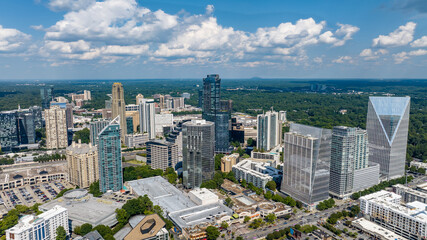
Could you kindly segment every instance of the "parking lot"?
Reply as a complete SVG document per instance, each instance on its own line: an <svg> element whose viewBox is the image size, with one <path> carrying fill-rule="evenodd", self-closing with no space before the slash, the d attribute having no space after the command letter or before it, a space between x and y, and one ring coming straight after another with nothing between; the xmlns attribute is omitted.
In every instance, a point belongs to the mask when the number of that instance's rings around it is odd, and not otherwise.
<svg viewBox="0 0 427 240"><path fill-rule="evenodd" d="M0 191L0 197L4 204L7 209L12 209L14 206L19 205L31 206L37 203L44 203L56 197L61 190L72 187L69 183L63 182L56 182L42 183L35 185L28 185L18 188Z"/></svg>

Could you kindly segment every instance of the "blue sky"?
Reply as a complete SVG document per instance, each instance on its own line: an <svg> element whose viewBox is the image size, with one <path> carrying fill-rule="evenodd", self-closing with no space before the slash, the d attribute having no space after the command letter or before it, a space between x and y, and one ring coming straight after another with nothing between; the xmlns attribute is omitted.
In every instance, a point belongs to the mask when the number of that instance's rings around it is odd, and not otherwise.
<svg viewBox="0 0 427 240"><path fill-rule="evenodd" d="M17 0L12 1L0 1L0 79L118 79L141 78L200 78L209 73L218 73L224 78L248 78L253 77L276 78L425 78L427 74L427 0L357 0L335 1L235 0L206 1L202 0L143 0Z"/></svg>

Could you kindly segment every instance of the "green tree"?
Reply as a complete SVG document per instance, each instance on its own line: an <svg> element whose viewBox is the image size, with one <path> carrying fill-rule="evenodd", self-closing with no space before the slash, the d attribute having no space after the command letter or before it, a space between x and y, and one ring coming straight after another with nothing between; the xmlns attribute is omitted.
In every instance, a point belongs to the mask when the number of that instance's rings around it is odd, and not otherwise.
<svg viewBox="0 0 427 240"><path fill-rule="evenodd" d="M224 154L216 154L215 157L215 169L216 171L221 170L221 160L223 156L224 158Z"/></svg>
<svg viewBox="0 0 427 240"><path fill-rule="evenodd" d="M210 240L215 240L220 236L220 232L219 231L216 227L212 226L208 226L206 229L207 239Z"/></svg>
<svg viewBox="0 0 427 240"><path fill-rule="evenodd" d="M231 208L234 204L231 198L229 197L228 196L225 200L226 206L230 207Z"/></svg>
<svg viewBox="0 0 427 240"><path fill-rule="evenodd" d="M245 216L244 219L244 223L246 223L250 221L251 219L251 217L247 216Z"/></svg>
<svg viewBox="0 0 427 240"><path fill-rule="evenodd" d="M97 182L93 182L90 186L89 189L89 193L93 194L94 197L99 197L103 194L102 193L100 190L99 185L99 181L95 181Z"/></svg>
<svg viewBox="0 0 427 240"><path fill-rule="evenodd" d="M73 140L73 141L78 142L79 138L83 144L84 143L88 144L90 141L90 130L87 128L85 128L81 130L74 133Z"/></svg>
<svg viewBox="0 0 427 240"><path fill-rule="evenodd" d="M80 226L80 233L82 234L79 234L83 236L92 231L93 227L91 224L87 223L86 223Z"/></svg>
<svg viewBox="0 0 427 240"><path fill-rule="evenodd" d="M221 224L221 228L223 229L227 229L229 226L230 225L226 222L224 220Z"/></svg>
<svg viewBox="0 0 427 240"><path fill-rule="evenodd" d="M121 209L117 209L115 210L116 214L116 218L119 224L124 225L128 222L129 218L129 214L125 211L127 210Z"/></svg>
<svg viewBox="0 0 427 240"><path fill-rule="evenodd" d="M277 186L275 181L271 180L272 181L268 181L265 186L267 188L273 191L276 191L276 188Z"/></svg>
<svg viewBox="0 0 427 240"><path fill-rule="evenodd" d="M273 213L268 214L266 217L265 216L267 222L270 223L274 223L274 222L277 218L275 214Z"/></svg>
<svg viewBox="0 0 427 240"><path fill-rule="evenodd" d="M108 235L112 235L112 230L108 226L102 225L98 225L91 230L93 231L98 231L100 235L104 238Z"/></svg>
<svg viewBox="0 0 427 240"><path fill-rule="evenodd" d="M247 145L250 147L254 147L256 144L256 142L251 138L250 137L247 141Z"/></svg>
<svg viewBox="0 0 427 240"><path fill-rule="evenodd" d="M59 226L56 230L56 240L66 240L67 238L67 234L63 226Z"/></svg>

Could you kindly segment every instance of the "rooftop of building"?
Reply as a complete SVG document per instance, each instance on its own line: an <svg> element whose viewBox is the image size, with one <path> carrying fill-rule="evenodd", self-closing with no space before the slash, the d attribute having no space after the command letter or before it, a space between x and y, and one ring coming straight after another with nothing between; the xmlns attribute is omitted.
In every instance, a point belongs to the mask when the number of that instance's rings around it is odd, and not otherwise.
<svg viewBox="0 0 427 240"><path fill-rule="evenodd" d="M144 239L148 239L153 237L157 235L159 231L161 231L164 226L165 226L165 222L156 214L152 214L144 217L133 229L130 233L125 236L124 240Z"/></svg>
<svg viewBox="0 0 427 240"><path fill-rule="evenodd" d="M218 196L209 190L205 188L197 188L191 191L190 190L190 194L192 194L202 200L214 199L218 199Z"/></svg>
<svg viewBox="0 0 427 240"><path fill-rule="evenodd" d="M3 169L0 175L0 184L5 183L16 180L19 178L29 178L41 175L59 174L67 172L67 161L55 161L51 162L41 163L35 162L15 164L7 167L3 167Z"/></svg>
<svg viewBox="0 0 427 240"><path fill-rule="evenodd" d="M200 224L205 224L210 222L214 222L220 219L225 216L230 216L234 213L231 209L219 203L213 203L215 204L210 204L192 207L173 212L169 214L169 218L177 225L182 229L184 228L193 227Z"/></svg>
<svg viewBox="0 0 427 240"><path fill-rule="evenodd" d="M242 170L252 174L261 178L269 178L276 175L280 175L279 170L272 167L270 163L268 162L254 161L246 159L244 159L232 167L235 168L240 169ZM255 168L259 169L261 171L257 171Z"/></svg>
<svg viewBox="0 0 427 240"><path fill-rule="evenodd" d="M220 186L227 191L232 192L236 195L242 194L245 189L238 184L231 181L227 179L224 179L224 183Z"/></svg>
<svg viewBox="0 0 427 240"><path fill-rule="evenodd" d="M427 199L427 193L419 191L416 190L406 186L402 184L397 184L392 187L397 188L404 190L404 191L413 195L419 196Z"/></svg>
<svg viewBox="0 0 427 240"><path fill-rule="evenodd" d="M97 151L97 147L90 144L81 143L81 142L80 138L77 144L74 140L71 145L66 148L67 151L71 151L74 154L85 154L92 153Z"/></svg>
<svg viewBox="0 0 427 240"><path fill-rule="evenodd" d="M353 225L360 228L365 231L369 233L377 236L379 235L385 239L405 240L407 239L403 237L402 237L387 229L382 227L379 225L363 218L359 218L359 219L353 221L352 224Z"/></svg>
<svg viewBox="0 0 427 240"><path fill-rule="evenodd" d="M9 230L12 231L19 231L19 229L23 229L27 228L41 220L49 219L65 211L67 211L68 210L60 206L56 205L51 209L38 215L26 215L20 218L18 224L17 224Z"/></svg>
<svg viewBox="0 0 427 240"><path fill-rule="evenodd" d="M152 201L154 205L158 205L162 207L163 211L167 214L173 212L183 209L196 206L197 205L193 202L178 189L171 184L161 176L156 176L154 177L146 178L127 182L127 184L132 190L136 194L140 196L148 195L148 196Z"/></svg>

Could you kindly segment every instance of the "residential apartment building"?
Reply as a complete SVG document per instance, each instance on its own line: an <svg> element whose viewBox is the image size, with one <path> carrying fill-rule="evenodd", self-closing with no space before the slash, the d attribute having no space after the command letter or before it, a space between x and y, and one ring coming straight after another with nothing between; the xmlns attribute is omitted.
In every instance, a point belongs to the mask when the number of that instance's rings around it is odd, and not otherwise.
<svg viewBox="0 0 427 240"><path fill-rule="evenodd" d="M257 117L257 148L261 150L269 151L270 150L281 143L281 123L279 120L279 114L273 111L269 111L261 115L260 113Z"/></svg>
<svg viewBox="0 0 427 240"><path fill-rule="evenodd" d="M66 156L67 160L69 177L69 181L73 184L78 186L81 188L87 188L94 182L99 180L98 159L98 151L96 147L91 144L82 144L80 139L78 143L73 142L70 146L66 148Z"/></svg>
<svg viewBox="0 0 427 240"><path fill-rule="evenodd" d="M155 104L153 100L151 99L143 99L139 104L139 109L140 118L139 116L140 122L140 132L143 133L147 133L150 140L151 139L155 139L156 135L155 120Z"/></svg>
<svg viewBox="0 0 427 240"><path fill-rule="evenodd" d="M230 155L225 155L221 160L221 171L224 172L228 173L228 172L232 171L232 167L236 164L238 159L239 159L239 155L238 153L234 153Z"/></svg>
<svg viewBox="0 0 427 240"><path fill-rule="evenodd" d="M403 201L406 202L411 202L416 201L421 202L427 204L427 193L425 192L419 191L406 186L401 184L397 184L393 186L393 192L401 196Z"/></svg>
<svg viewBox="0 0 427 240"><path fill-rule="evenodd" d="M252 183L255 186L264 190L265 190L265 186L268 182L273 180L280 182L282 176L279 170L271 166L271 164L267 162L258 162L250 159L246 159L241 161L232 167L232 170L236 179L239 180L244 180L248 183Z"/></svg>
<svg viewBox="0 0 427 240"><path fill-rule="evenodd" d="M178 162L178 148L177 144L165 141L159 140L154 140L146 142L147 150L146 148L147 154L147 164L151 166L152 169L162 169L163 171L169 168L175 168L175 166Z"/></svg>
<svg viewBox="0 0 427 240"><path fill-rule="evenodd" d="M53 149L66 148L68 145L68 140L66 120L66 111L58 106L53 106L49 109L45 109L46 136L46 147L49 149Z"/></svg>
<svg viewBox="0 0 427 240"><path fill-rule="evenodd" d="M110 120L107 120L99 119L92 122L90 122L90 140L91 144L95 146L98 145L98 136L101 131L110 123Z"/></svg>

